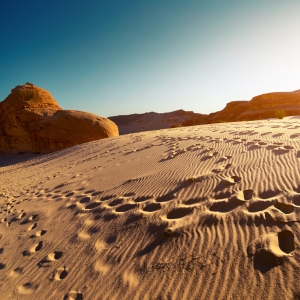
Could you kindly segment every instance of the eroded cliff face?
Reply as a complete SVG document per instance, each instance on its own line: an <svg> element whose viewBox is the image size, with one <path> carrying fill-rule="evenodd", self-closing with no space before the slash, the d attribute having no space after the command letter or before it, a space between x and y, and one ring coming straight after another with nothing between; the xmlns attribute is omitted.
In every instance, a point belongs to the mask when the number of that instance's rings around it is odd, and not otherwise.
<svg viewBox="0 0 300 300"><path fill-rule="evenodd" d="M262 108L276 107L284 105L285 106L289 106L300 105L300 93L296 91L294 92L278 92L263 94L252 98L252 99L249 103L250 108L254 109L255 108L261 109Z"/></svg>
<svg viewBox="0 0 300 300"><path fill-rule="evenodd" d="M63 110L49 92L30 83L24 85L18 86L12 89L11 93L4 101L0 102L0 152L51 152L82 143L118 135L118 128L115 123L107 119L90 113L70 110Z"/></svg>

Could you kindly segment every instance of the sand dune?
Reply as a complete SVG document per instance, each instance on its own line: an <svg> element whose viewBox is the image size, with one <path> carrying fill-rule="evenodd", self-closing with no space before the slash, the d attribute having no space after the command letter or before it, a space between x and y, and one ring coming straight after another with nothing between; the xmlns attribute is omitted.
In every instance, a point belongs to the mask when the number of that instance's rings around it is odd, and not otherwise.
<svg viewBox="0 0 300 300"><path fill-rule="evenodd" d="M115 137L79 145L16 164L0 168L1 203L0 210L0 293L2 299L267 299L300 299L299 269L300 255L299 243L300 199L300 117L288 117L282 120L275 119L246 122L226 123L143 132Z"/></svg>

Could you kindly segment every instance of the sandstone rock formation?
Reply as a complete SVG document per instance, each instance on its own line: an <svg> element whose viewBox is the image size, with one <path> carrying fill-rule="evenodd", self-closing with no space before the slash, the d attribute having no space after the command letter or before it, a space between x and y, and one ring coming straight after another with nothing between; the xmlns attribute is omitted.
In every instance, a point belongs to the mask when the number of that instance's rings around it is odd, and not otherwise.
<svg viewBox="0 0 300 300"><path fill-rule="evenodd" d="M236 119L236 117L248 110L249 106L249 101L234 101L227 103L224 109L222 110L208 115L208 122L211 123L223 122L232 121Z"/></svg>
<svg viewBox="0 0 300 300"><path fill-rule="evenodd" d="M263 94L252 98L249 102L249 108L244 112L235 118L237 121L248 120L262 119L275 117L275 110L284 110L287 115L298 115L300 111L300 94L298 90L294 92L279 92Z"/></svg>
<svg viewBox="0 0 300 300"><path fill-rule="evenodd" d="M300 89L292 92L280 92L263 94L252 98L250 101L233 101L228 103L223 110L208 114L201 114L190 111L179 110L167 113L157 113L153 112L141 114L136 114L108 117L119 126L120 134L132 133L136 132L161 129L173 127L199 125L213 123L243 121L256 120L276 117L276 111L283 110L287 116L296 115L300 114Z"/></svg>
<svg viewBox="0 0 300 300"><path fill-rule="evenodd" d="M4 101L0 102L0 152L47 152L54 151L82 143L118 135L118 128L115 123L105 118L90 113L72 110L63 110L49 92L30 83L24 85L18 86L12 89L11 93Z"/></svg>
<svg viewBox="0 0 300 300"><path fill-rule="evenodd" d="M300 89L293 92L279 92L263 94L252 98L250 101L233 101L228 103L223 110L206 115L206 120L203 116L186 120L182 125L183 126L197 125L201 124L225 122L244 121L257 120L271 118L276 118L276 111L283 110L287 116L298 115L300 114Z"/></svg>

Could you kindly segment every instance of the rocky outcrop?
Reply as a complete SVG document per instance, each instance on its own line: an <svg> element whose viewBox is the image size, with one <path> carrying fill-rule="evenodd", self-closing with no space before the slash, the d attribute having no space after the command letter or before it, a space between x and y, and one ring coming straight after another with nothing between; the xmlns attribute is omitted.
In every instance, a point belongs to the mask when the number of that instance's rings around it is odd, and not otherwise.
<svg viewBox="0 0 300 300"><path fill-rule="evenodd" d="M141 114L124 115L111 117L108 118L115 122L118 126L121 134L152 130L183 126L189 126L216 123L242 121L257 120L276 117L276 111L283 110L287 116L296 115L300 114L300 89L293 92L281 92L264 94L254 97L249 101L234 101L227 103L224 109L207 115L205 114L201 114L190 111L179 110L167 113L157 113L153 112Z"/></svg>
<svg viewBox="0 0 300 300"><path fill-rule="evenodd" d="M279 92L263 94L258 96L253 97L251 101L237 101L229 102L223 110L213 113L209 114L207 119L207 123L229 122L238 121L242 121L257 120L276 117L276 111L283 110L287 116L298 115L300 112L300 90L292 92Z"/></svg>
<svg viewBox="0 0 300 300"><path fill-rule="evenodd" d="M0 152L47 152L54 151L82 143L118 135L118 128L115 123L105 118L90 113L71 110L63 110L49 92L30 83L24 85L18 86L12 89L11 93L4 101L0 102Z"/></svg>
<svg viewBox="0 0 300 300"><path fill-rule="evenodd" d="M227 103L227 104L223 110L213 113L209 114L208 117L208 123L226 122L235 120L237 116L238 116L242 114L249 109L249 101L234 101Z"/></svg>
<svg viewBox="0 0 300 300"><path fill-rule="evenodd" d="M249 107L252 109L258 109L265 108L286 106L287 107L289 106L300 105L300 95L299 91L294 91L296 92L279 92L263 94L252 98L252 99L249 103Z"/></svg>
<svg viewBox="0 0 300 300"><path fill-rule="evenodd" d="M287 116L298 115L300 111L300 94L298 90L293 92L279 92L263 94L252 98L249 102L249 106L248 110L236 117L236 121L262 119L275 117L275 112L278 110L284 110Z"/></svg>

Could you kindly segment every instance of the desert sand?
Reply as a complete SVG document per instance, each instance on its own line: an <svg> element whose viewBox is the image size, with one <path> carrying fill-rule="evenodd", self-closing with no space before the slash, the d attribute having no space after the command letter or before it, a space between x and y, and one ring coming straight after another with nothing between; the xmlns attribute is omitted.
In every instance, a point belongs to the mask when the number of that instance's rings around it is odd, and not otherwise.
<svg viewBox="0 0 300 300"><path fill-rule="evenodd" d="M300 116L279 119L217 124L142 132L104 139L75 146L52 153L0 168L0 291L1 299L191 299L300 299L299 267L300 263L299 239L300 235Z"/></svg>

